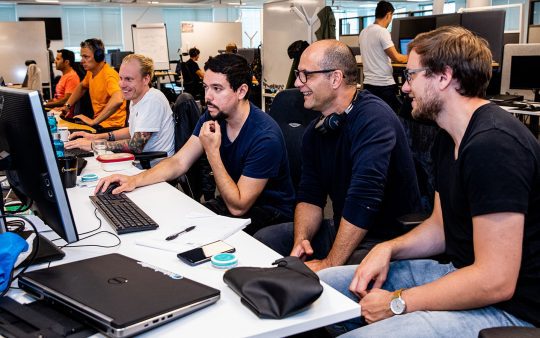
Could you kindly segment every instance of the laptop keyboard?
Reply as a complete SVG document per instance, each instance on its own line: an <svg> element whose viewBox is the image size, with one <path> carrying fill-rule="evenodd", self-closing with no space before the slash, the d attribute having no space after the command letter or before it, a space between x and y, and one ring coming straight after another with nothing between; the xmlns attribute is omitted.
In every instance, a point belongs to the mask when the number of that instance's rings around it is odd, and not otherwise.
<svg viewBox="0 0 540 338"><path fill-rule="evenodd" d="M92 202L101 213L115 229L118 234L120 234L157 229L158 225L128 197L123 193L119 194L101 194L93 196L89 196Z"/></svg>
<svg viewBox="0 0 540 338"><path fill-rule="evenodd" d="M84 150L77 148L73 148L75 149L68 149L64 150L64 156L85 157L91 157L95 155L93 154L95 153Z"/></svg>

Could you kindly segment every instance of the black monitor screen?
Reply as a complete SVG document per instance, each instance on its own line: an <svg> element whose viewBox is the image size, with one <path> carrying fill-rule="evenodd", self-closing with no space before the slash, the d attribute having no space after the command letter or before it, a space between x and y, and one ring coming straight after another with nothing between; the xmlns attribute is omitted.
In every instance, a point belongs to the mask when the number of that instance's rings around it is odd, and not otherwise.
<svg viewBox="0 0 540 338"><path fill-rule="evenodd" d="M540 88L540 55L530 55L524 56L514 55L511 60L510 79L510 89L536 89Z"/></svg>
<svg viewBox="0 0 540 338"><path fill-rule="evenodd" d="M402 54L406 54L407 53L407 49L408 45L413 39L400 39L400 51Z"/></svg>
<svg viewBox="0 0 540 338"><path fill-rule="evenodd" d="M45 23L46 38L53 40L62 40L62 33L61 18L47 17L48 18L40 17L20 17L18 21L44 21Z"/></svg>
<svg viewBox="0 0 540 338"><path fill-rule="evenodd" d="M10 154L10 164L5 172L11 187L21 199L27 198L33 201L33 207L44 222L68 243L77 241L78 237L66 192L63 186L57 164L51 136L38 92L4 87L0 87L0 152L4 151Z"/></svg>

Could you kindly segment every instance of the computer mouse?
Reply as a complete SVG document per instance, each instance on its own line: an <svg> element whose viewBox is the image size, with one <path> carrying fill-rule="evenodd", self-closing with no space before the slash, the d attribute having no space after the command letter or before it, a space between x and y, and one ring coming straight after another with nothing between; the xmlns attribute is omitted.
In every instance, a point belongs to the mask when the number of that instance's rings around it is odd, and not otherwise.
<svg viewBox="0 0 540 338"><path fill-rule="evenodd" d="M101 194L112 194L112 191L118 187L120 186L120 184L115 182L114 182L110 184L105 191L100 193Z"/></svg>

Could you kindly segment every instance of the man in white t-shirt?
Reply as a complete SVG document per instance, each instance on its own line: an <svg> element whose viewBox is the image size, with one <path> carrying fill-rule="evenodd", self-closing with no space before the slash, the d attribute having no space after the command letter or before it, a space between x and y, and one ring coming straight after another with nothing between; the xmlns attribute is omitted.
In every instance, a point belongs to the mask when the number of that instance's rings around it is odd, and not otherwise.
<svg viewBox="0 0 540 338"><path fill-rule="evenodd" d="M395 112L399 111L401 104L397 97L398 89L392 74L392 67L391 62L400 63L407 63L407 56L399 53L394 46L391 36L387 28L392 21L394 9L393 5L389 2L383 0L378 3L375 12L375 22L361 31L359 38L359 42L363 67L364 79L363 83L364 89L368 90L385 101Z"/></svg>
<svg viewBox="0 0 540 338"><path fill-rule="evenodd" d="M166 151L169 157L174 154L174 123L171 109L165 95L155 88L150 88L149 84L153 76L153 60L140 54L132 54L125 57L121 65L119 74L120 78L120 85L124 98L131 101L130 106L129 126L121 129L106 133L94 134L83 132L76 132L70 135L71 140L64 145L66 149L78 148L91 151L91 141L97 139L107 139L107 149L116 152L123 152L138 153L150 151Z"/></svg>

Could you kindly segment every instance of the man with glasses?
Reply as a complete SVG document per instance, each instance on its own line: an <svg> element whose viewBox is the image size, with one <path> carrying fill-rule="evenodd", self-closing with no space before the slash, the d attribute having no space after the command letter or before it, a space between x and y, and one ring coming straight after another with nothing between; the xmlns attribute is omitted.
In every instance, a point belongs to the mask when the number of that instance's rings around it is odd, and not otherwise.
<svg viewBox="0 0 540 338"><path fill-rule="evenodd" d="M307 265L315 271L331 266L358 263L374 244L401 234L405 231L395 218L416 211L419 207L419 194L415 171L404 130L395 114L382 100L366 91L357 93L357 71L355 59L347 45L335 40L323 40L314 43L305 50L300 59L295 83L304 97L304 107L322 112L320 119L314 121L307 127L302 143L302 174L297 194L297 203L294 222L272 226L257 233L255 237L282 255L292 255L308 260ZM333 220L323 220L323 212L328 197L332 200Z"/></svg>
<svg viewBox="0 0 540 338"><path fill-rule="evenodd" d="M443 27L433 31L419 35L410 44L404 91L412 98L413 117L434 120L442 129L436 140L433 151L436 187L433 213L427 220L403 236L376 246L358 267L354 266L329 269L319 273L322 279L352 299L360 300L362 319L335 325L346 330L358 328L359 324L370 324L350 332L347 336L452 337L477 337L481 329L502 326L540 326L540 144L523 124L505 111L483 98L491 76L492 55L485 40L460 27ZM436 255L445 252L450 263L442 264L434 260L417 259Z"/></svg>

